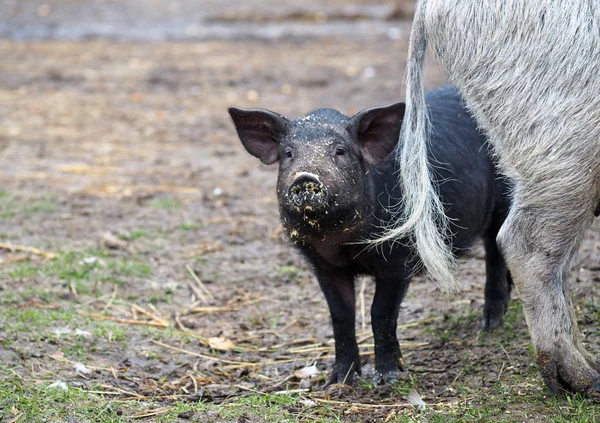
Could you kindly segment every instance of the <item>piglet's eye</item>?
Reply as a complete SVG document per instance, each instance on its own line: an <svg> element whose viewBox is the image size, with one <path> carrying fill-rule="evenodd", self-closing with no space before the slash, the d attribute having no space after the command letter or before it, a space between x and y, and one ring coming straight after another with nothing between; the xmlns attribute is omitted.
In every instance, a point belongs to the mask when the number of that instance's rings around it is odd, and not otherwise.
<svg viewBox="0 0 600 423"><path fill-rule="evenodd" d="M339 156L345 155L346 151L343 147L337 147L335 151L335 153L338 157Z"/></svg>
<svg viewBox="0 0 600 423"><path fill-rule="evenodd" d="M287 158L291 158L293 157L293 153L292 150L288 149L286 149L285 152L285 157Z"/></svg>

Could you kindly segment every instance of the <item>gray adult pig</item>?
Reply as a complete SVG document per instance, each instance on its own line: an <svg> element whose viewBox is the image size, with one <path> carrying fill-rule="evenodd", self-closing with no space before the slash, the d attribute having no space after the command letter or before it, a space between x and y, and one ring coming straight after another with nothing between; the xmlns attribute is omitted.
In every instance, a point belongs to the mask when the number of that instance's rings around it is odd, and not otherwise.
<svg viewBox="0 0 600 423"><path fill-rule="evenodd" d="M600 361L581 346L569 291L569 271L585 232L593 220L600 198L600 0L455 0L421 0L417 6L411 38L407 78L407 108L401 138L404 142L399 154L406 217L378 241L414 235L419 253L431 276L448 289L455 288L452 256L443 236L451 225L447 219L442 226L444 212L431 179L427 161L427 121L422 84L422 65L428 42L446 68L449 80L457 86L481 127L485 130L502 169L515 183L512 208L497 238L524 306L524 311L544 381L553 392L561 390L595 393L600 391Z"/></svg>

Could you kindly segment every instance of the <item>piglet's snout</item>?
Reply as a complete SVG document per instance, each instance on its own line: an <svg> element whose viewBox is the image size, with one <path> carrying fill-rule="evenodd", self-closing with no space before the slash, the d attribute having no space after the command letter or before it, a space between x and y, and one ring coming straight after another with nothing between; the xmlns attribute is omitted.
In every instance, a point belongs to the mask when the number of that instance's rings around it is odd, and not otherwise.
<svg viewBox="0 0 600 423"><path fill-rule="evenodd" d="M327 191L325 187L318 177L311 173L303 172L298 174L292 183L288 191L288 195L292 202L297 206L306 205L314 205L316 206L323 203L327 195Z"/></svg>

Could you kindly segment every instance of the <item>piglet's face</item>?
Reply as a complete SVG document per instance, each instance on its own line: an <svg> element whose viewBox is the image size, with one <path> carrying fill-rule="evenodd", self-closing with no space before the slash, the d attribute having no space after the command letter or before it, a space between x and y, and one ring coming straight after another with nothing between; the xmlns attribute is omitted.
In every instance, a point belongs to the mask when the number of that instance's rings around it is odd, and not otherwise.
<svg viewBox="0 0 600 423"><path fill-rule="evenodd" d="M369 207L367 194L369 166L382 163L396 146L404 110L404 103L398 103L385 107L367 109L350 118L332 109L318 109L293 121L267 110L230 108L230 112L240 138L246 150L266 164L279 163L277 191L280 214L284 228L292 238L349 230L360 223Z"/></svg>

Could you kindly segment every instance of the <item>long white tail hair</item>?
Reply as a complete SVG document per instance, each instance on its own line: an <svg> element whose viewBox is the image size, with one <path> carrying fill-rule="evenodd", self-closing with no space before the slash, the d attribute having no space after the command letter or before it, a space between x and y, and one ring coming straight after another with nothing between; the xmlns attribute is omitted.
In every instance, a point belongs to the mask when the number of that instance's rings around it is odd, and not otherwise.
<svg viewBox="0 0 600 423"><path fill-rule="evenodd" d="M434 167L428 160L427 151L429 122L422 77L425 54L427 46L424 17L426 1L419 1L416 9L411 33L406 74L406 108L397 154L400 170L400 182L403 189L403 199L400 207L403 218L397 219L391 227L387 228L383 235L374 241L378 243L389 242L409 237L414 241L418 254L429 277L438 282L444 292L455 292L460 289L454 273L456 263L449 244L444 241L450 236L450 223L445 214L443 205L438 195L433 181Z"/></svg>

